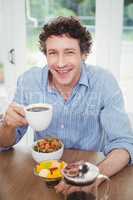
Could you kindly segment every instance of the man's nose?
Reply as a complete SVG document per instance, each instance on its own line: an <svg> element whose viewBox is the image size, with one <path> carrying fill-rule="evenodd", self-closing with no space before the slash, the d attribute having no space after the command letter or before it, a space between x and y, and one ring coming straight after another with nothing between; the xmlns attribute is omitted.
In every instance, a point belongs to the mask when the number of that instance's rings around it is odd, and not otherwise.
<svg viewBox="0 0 133 200"><path fill-rule="evenodd" d="M60 56L58 59L58 66L59 68L63 68L65 66L65 62L63 56Z"/></svg>

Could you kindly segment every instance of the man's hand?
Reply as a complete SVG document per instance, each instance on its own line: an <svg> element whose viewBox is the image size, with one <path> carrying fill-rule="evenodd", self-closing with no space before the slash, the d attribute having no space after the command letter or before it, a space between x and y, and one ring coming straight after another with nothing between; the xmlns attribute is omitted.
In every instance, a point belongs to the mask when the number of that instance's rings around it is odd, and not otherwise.
<svg viewBox="0 0 133 200"><path fill-rule="evenodd" d="M24 108L21 106L13 102L8 108L5 114L4 121L6 125L14 128L21 126L24 126L28 125L26 118L25 120L25 115Z"/></svg>
<svg viewBox="0 0 133 200"><path fill-rule="evenodd" d="M4 119L0 125L0 147L8 147L14 145L16 141L16 128L18 127L27 126L28 124L26 119L25 118L25 112L23 107L22 106L15 103L11 103L13 104L10 104L4 116Z"/></svg>
<svg viewBox="0 0 133 200"><path fill-rule="evenodd" d="M74 186L70 185L63 181L61 181L57 186L56 184L55 189L57 193L61 193L65 195L67 195L71 193L80 191L89 192L93 192L93 191L95 188L95 184L92 184L88 186L84 186L78 187L80 186Z"/></svg>

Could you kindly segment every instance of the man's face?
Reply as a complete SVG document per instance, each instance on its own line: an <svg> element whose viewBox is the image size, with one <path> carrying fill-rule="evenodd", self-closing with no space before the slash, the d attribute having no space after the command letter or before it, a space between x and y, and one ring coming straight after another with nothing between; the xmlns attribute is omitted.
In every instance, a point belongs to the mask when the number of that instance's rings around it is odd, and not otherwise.
<svg viewBox="0 0 133 200"><path fill-rule="evenodd" d="M46 55L49 69L51 72L55 83L61 86L67 86L72 87L76 84L80 77L81 65L81 60L83 59L84 55L81 54L78 40L70 37L68 37L65 35L59 36L55 36L53 35L46 40Z"/></svg>

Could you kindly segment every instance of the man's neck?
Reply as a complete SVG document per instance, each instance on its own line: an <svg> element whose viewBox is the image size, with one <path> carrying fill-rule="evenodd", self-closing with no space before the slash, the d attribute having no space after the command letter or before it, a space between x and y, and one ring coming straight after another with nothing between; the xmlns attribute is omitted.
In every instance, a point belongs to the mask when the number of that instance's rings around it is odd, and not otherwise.
<svg viewBox="0 0 133 200"><path fill-rule="evenodd" d="M52 82L52 87L56 89L61 95L61 97L62 95L65 101L68 100L72 93L73 87L71 86L67 86L63 85L61 86L57 83L53 81Z"/></svg>
<svg viewBox="0 0 133 200"><path fill-rule="evenodd" d="M68 85L61 85L59 84L55 81L54 80L51 76L51 74L49 80L50 87L51 87L57 90L61 95L61 97L62 95L65 101L69 99L69 98L72 94L73 89L76 85L79 80L79 78L76 79L78 80L74 80L76 81L72 83L74 84Z"/></svg>

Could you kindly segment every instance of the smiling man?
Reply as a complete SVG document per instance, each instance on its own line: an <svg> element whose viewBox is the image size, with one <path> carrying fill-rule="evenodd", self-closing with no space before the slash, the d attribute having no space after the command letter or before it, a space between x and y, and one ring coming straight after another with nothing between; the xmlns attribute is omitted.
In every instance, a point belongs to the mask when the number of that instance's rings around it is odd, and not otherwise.
<svg viewBox="0 0 133 200"><path fill-rule="evenodd" d="M125 112L123 99L121 91L114 77L107 71L97 66L93 66L85 64L86 56L90 53L92 41L90 33L86 28L82 26L78 19L71 17L58 17L44 26L39 38L40 38L40 47L42 51L46 56L48 65L43 68L35 67L24 73L18 80L17 88L13 103L9 107L5 115L4 121L1 125L0 132L0 142L1 150L5 150L19 141L26 132L28 125L22 105L27 105L33 103L46 102L52 104L54 109L53 118L49 127L43 131L37 133L37 140L47 135L54 135L60 138L64 143L66 148L71 148L92 151L100 151L104 153L106 157L104 161L99 164L99 168L102 173L108 176L114 175L127 165L133 163L133 138L132 131L127 114ZM56 187L57 192L64 192L65 188L62 184Z"/></svg>
<svg viewBox="0 0 133 200"><path fill-rule="evenodd" d="M46 47L47 45L46 51L48 66L53 78L52 81L53 86L58 89L58 90L63 96L66 101L71 95L73 89L79 80L80 79L81 69L81 61L84 60L84 54L81 54L79 44L77 40L77 39L69 37L64 34L58 36L54 35L49 37L46 42Z"/></svg>

